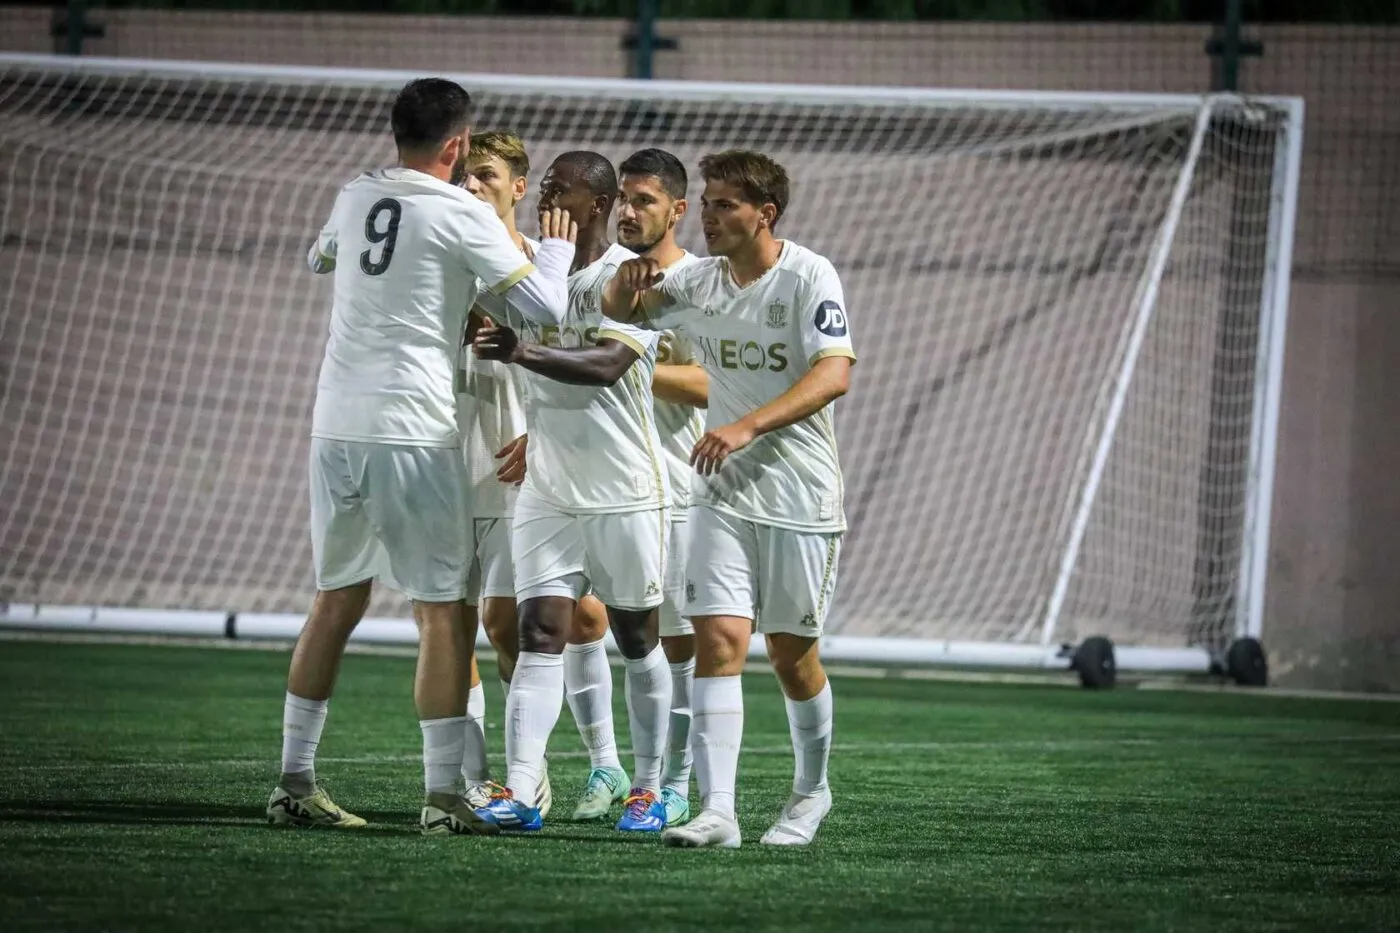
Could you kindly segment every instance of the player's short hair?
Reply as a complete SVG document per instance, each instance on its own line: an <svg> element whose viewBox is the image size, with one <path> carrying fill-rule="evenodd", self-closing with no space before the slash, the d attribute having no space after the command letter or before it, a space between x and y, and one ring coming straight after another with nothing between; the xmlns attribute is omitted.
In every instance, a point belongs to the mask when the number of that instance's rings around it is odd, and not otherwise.
<svg viewBox="0 0 1400 933"><path fill-rule="evenodd" d="M749 150L733 149L704 156L699 163L702 176L706 182L721 181L738 187L746 200L755 205L774 204L777 210L774 223L783 215L789 199L790 189L788 176L783 166L764 154Z"/></svg>
<svg viewBox="0 0 1400 933"><path fill-rule="evenodd" d="M496 130L472 134L468 158L474 159L493 156L505 163L514 177L524 177L529 174L530 164L524 143L518 135L509 131Z"/></svg>
<svg viewBox="0 0 1400 933"><path fill-rule="evenodd" d="M563 153L554 160L554 164L570 164L577 168L594 196L605 196L611 200L616 198L618 190L617 174L611 162L604 156L596 152L585 150L574 150Z"/></svg>
<svg viewBox="0 0 1400 933"><path fill-rule="evenodd" d="M686 196L688 177L683 163L673 154L658 148L647 148L634 153L619 165L619 175L653 176L657 178L666 194L673 199L681 199Z"/></svg>
<svg viewBox="0 0 1400 933"><path fill-rule="evenodd" d="M440 78L421 78L409 82L399 93L392 107L391 124L396 145L400 150L413 151L431 150L465 131L469 127L471 99L467 91L455 82Z"/></svg>

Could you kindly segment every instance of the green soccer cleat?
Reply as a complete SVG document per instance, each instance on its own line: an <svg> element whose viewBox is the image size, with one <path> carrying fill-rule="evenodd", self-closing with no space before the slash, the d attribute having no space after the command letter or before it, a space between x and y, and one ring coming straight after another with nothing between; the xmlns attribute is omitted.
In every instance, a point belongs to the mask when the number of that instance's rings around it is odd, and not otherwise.
<svg viewBox="0 0 1400 933"><path fill-rule="evenodd" d="M626 796L629 786L629 778L625 771L619 768L596 768L591 771L582 795L572 817L573 821L588 821L600 819L607 816L613 804L621 801Z"/></svg>
<svg viewBox="0 0 1400 933"><path fill-rule="evenodd" d="M666 820L666 826L678 826L690 820L690 808L687 796L684 795L669 787L662 789L661 800L665 806Z"/></svg>
<svg viewBox="0 0 1400 933"><path fill-rule="evenodd" d="M347 812L338 807L324 790L318 787L310 794L305 796L296 796L279 786L274 789L266 808L267 821L271 825L281 827L313 827L320 828L353 829L364 827L367 823L363 818Z"/></svg>

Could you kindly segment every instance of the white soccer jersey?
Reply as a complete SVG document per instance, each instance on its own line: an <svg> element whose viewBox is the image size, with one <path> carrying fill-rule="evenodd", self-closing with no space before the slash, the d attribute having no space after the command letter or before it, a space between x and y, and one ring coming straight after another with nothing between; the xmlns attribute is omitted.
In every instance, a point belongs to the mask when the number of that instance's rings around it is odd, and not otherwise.
<svg viewBox="0 0 1400 933"><path fill-rule="evenodd" d="M690 456L704 429L703 411L687 405L670 402L657 398L655 402L656 421L671 488L672 520L684 519L691 500L691 487L694 471L689 462ZM657 364L694 364L696 360L691 342L686 336L675 331L665 331L660 334L657 355ZM699 261L699 257L687 252L678 260L666 268L669 273Z"/></svg>
<svg viewBox="0 0 1400 933"><path fill-rule="evenodd" d="M310 258L314 269L334 265L334 298L313 415L313 437L426 447L457 447L460 443L454 385L466 315L478 294L478 279L500 295L533 270L491 208L464 190L417 171L398 167L364 174L342 188Z"/></svg>
<svg viewBox="0 0 1400 933"><path fill-rule="evenodd" d="M511 441L526 433L523 370L517 366L477 358L469 345L463 344L458 380L459 424L462 433L464 458L474 491L473 514L477 519L510 518L513 514L517 487L499 481L495 474L501 464L494 455ZM482 290L475 305L496 323L506 323L510 318L505 297ZM539 243L526 237L525 242L532 251L539 248Z"/></svg>
<svg viewBox="0 0 1400 933"><path fill-rule="evenodd" d="M627 512L661 508L669 503L669 486L655 423L652 384L659 335L608 319L601 314L601 291L620 263L636 255L615 243L600 259L568 277L569 303L567 318L561 326L541 326L518 320L525 339L551 347L578 348L605 338L623 341L639 354L638 359L612 387L570 385L525 370L529 441L525 487L561 511L574 514Z"/></svg>
<svg viewBox="0 0 1400 933"><path fill-rule="evenodd" d="M713 257L667 272L657 289L674 303L653 317L655 327L679 329L691 339L695 354L710 376L706 428L733 423L787 391L822 357L838 355L854 358L841 283L830 261L790 241L784 241L777 263L758 280L741 289L734 283L726 259ZM843 492L832 405L804 420L764 435L726 460L714 476L698 476L693 488L695 502L757 523L804 532L842 531L845 527Z"/></svg>

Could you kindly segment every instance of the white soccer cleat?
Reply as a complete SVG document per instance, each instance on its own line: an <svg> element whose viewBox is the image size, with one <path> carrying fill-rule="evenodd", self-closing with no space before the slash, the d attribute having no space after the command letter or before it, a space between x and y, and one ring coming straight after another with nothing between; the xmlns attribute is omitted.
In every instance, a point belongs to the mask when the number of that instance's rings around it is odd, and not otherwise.
<svg viewBox="0 0 1400 933"><path fill-rule="evenodd" d="M687 848L709 848L738 849L741 844L741 834L737 821L733 818L712 810L702 810L700 814L684 825L664 830L661 835L662 844L674 847Z"/></svg>
<svg viewBox="0 0 1400 933"><path fill-rule="evenodd" d="M475 810L489 805L495 785L488 781L470 781L467 785L462 796L470 807Z"/></svg>
<svg viewBox="0 0 1400 933"><path fill-rule="evenodd" d="M832 807L832 795L828 788L815 795L807 796L795 794L791 796L778 820L761 838L760 843L767 845L805 846L812 842L823 820Z"/></svg>
<svg viewBox="0 0 1400 933"><path fill-rule="evenodd" d="M272 792L266 810L266 817L269 824L275 826L318 827L342 829L355 829L364 827L367 823L364 819L339 808L324 790L318 787L310 794L296 795L279 786Z"/></svg>
<svg viewBox="0 0 1400 933"><path fill-rule="evenodd" d="M420 814L420 827L423 835L496 835L500 831L498 826L482 818L469 804L465 797L458 794L428 793Z"/></svg>

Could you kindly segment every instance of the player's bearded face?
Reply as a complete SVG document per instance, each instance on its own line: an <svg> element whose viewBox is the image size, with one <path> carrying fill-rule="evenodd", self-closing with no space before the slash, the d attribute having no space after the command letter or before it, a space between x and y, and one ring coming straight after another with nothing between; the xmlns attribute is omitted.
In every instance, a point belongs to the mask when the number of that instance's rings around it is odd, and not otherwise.
<svg viewBox="0 0 1400 933"><path fill-rule="evenodd" d="M656 184L654 179L640 180L624 177L618 205L617 224L617 238L622 245L637 253L645 253L663 240L667 232L674 224L677 215L674 201Z"/></svg>

